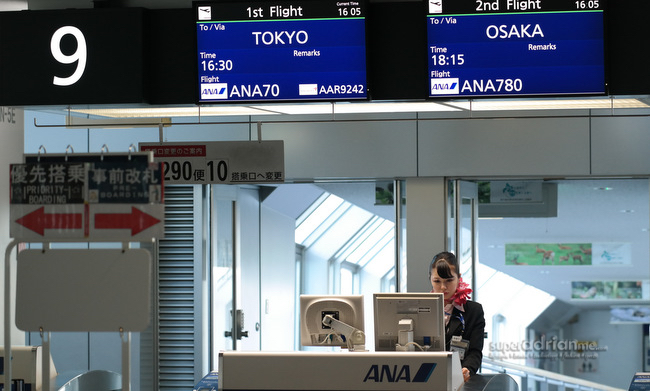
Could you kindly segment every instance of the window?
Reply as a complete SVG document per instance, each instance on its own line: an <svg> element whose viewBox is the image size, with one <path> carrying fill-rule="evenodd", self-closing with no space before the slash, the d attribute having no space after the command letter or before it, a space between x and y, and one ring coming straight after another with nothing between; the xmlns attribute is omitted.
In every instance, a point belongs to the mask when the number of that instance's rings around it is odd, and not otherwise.
<svg viewBox="0 0 650 391"><path fill-rule="evenodd" d="M395 269L394 232L394 222L369 210L374 208L358 206L350 201L328 192L323 192L296 220L296 244L304 247L302 260L301 277L302 293L323 294L327 293L340 294L371 294L381 290L383 276ZM392 213L392 205L381 205L386 208ZM374 198L374 188L370 187L371 193ZM322 285L325 280L327 286Z"/></svg>

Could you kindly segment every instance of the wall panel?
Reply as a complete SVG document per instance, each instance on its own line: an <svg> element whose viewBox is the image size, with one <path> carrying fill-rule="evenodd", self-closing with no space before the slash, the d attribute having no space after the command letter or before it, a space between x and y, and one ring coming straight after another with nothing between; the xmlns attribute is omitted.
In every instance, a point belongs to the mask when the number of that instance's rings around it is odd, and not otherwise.
<svg viewBox="0 0 650 391"><path fill-rule="evenodd" d="M650 155L647 150L650 143L650 117L601 117L592 119L592 174L597 175L650 175Z"/></svg>
<svg viewBox="0 0 650 391"><path fill-rule="evenodd" d="M588 175L590 171L589 140L589 118L508 118L510 119L450 120L420 121L418 129L418 176L477 176L540 175L545 176Z"/></svg>
<svg viewBox="0 0 650 391"><path fill-rule="evenodd" d="M384 178L416 176L416 121L394 121L376 122L367 122L288 123L263 125L263 140L285 140L285 177L289 180L312 178Z"/></svg>

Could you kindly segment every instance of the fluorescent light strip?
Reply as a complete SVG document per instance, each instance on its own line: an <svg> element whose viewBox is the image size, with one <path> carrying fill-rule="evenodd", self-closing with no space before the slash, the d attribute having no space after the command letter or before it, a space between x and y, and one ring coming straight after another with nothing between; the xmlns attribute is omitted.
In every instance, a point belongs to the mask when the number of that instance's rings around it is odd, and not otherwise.
<svg viewBox="0 0 650 391"><path fill-rule="evenodd" d="M618 109L625 108L646 108L650 107L645 103L637 99L549 99L547 100L479 100L460 102L448 102L449 105L465 110L478 111L496 111L519 110L544 110L589 109L609 109L614 108Z"/></svg>
<svg viewBox="0 0 650 391"><path fill-rule="evenodd" d="M197 106L193 107L167 107L149 108L145 107L139 108L123 108L101 109L70 109L72 113L84 114L94 117L123 118L169 117L196 117L250 115L267 115L271 113L245 106L216 106L200 107Z"/></svg>
<svg viewBox="0 0 650 391"><path fill-rule="evenodd" d="M393 113L416 112L438 112L459 111L457 107L452 107L434 102L406 102L386 103L378 102L376 103L343 103L335 105L335 113L343 114L366 113Z"/></svg>
<svg viewBox="0 0 650 391"><path fill-rule="evenodd" d="M650 108L650 106L639 99L628 98L616 99L603 98L591 99L554 99L506 100L477 100L434 102L398 102L392 103L380 102L346 103L328 103L276 104L248 106L230 105L197 106L187 107L152 107L130 108L82 109L70 109L72 113L88 115L92 117L117 118L176 117L199 117L250 115L258 116L271 115L304 115L382 113L429 112L474 111L552 110L573 109L613 109L636 108Z"/></svg>

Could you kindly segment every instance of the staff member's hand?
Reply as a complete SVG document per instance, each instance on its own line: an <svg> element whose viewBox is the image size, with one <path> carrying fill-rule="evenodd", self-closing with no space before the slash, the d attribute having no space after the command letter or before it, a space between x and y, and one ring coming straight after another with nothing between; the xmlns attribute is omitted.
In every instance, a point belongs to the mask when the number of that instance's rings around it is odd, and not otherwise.
<svg viewBox="0 0 650 391"><path fill-rule="evenodd" d="M462 371L463 377L465 382L467 382L469 380L470 376L470 370L464 367L463 366Z"/></svg>

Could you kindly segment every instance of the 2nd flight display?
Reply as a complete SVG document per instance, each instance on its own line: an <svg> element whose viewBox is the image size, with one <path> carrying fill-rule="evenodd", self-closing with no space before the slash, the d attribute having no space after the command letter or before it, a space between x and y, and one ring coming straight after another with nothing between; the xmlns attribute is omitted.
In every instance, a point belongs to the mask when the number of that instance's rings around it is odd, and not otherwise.
<svg viewBox="0 0 650 391"><path fill-rule="evenodd" d="M603 0L428 0L427 26L429 87L429 97L537 95L582 94L605 94Z"/></svg>
<svg viewBox="0 0 650 391"><path fill-rule="evenodd" d="M363 1L331 0L302 1L228 2L195 3L199 88L199 102L310 100L346 100L367 98L366 73L365 5Z"/></svg>

